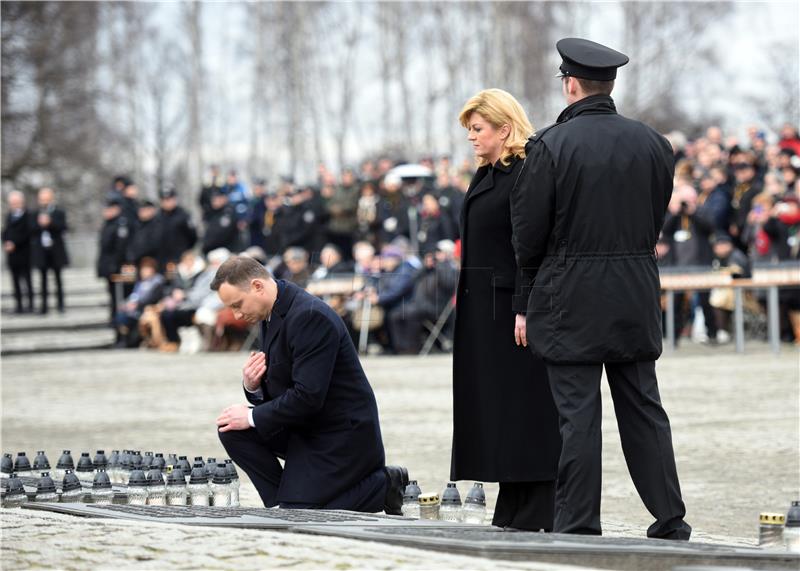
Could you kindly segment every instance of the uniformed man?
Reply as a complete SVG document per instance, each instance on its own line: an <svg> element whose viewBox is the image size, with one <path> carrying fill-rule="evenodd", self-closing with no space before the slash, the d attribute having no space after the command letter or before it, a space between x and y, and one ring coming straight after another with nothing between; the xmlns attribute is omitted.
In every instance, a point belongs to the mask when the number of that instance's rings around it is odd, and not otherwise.
<svg viewBox="0 0 800 571"><path fill-rule="evenodd" d="M656 520L646 533L651 538L688 539L692 529L684 521L685 510L675 465L669 420L660 402L654 365L661 352L659 279L654 250L672 191L674 165L670 144L650 127L618 115L611 94L618 67L627 64L628 56L585 39L567 38L556 43L563 61L560 67L562 90L568 104L554 125L534 135L526 146L527 160L511 196L514 249L529 287L526 340L546 362L563 440L556 495L555 532L600 535L601 453L600 379L605 366L628 469L643 502Z"/></svg>
<svg viewBox="0 0 800 571"><path fill-rule="evenodd" d="M158 216L161 226L162 242L158 258L162 271L166 269L169 264L177 264L185 252L193 248L197 241L197 231L188 212L178 205L177 191L173 185L167 184L159 191L160 205L160 211Z"/></svg>
<svg viewBox="0 0 800 571"><path fill-rule="evenodd" d="M134 234L128 245L127 260L138 267L142 259L146 257L156 259L163 243L161 220L157 216L158 212L154 202L150 200L144 200L138 203L137 217Z"/></svg>
<svg viewBox="0 0 800 571"><path fill-rule="evenodd" d="M227 195L216 189L211 195L211 208L205 220L205 231L203 239L202 252L206 255L212 250L219 248L224 248L235 252L239 251L239 233L237 225L236 213L229 203Z"/></svg>
<svg viewBox="0 0 800 571"><path fill-rule="evenodd" d="M127 262L128 245L132 237L131 227L134 221L129 221L122 211L122 197L113 196L107 200L103 212L104 224L100 231L99 246L99 254L97 262L97 276L107 280L110 299L110 320L113 324L116 313L118 301L114 282L111 281L111 276L120 272L122 267Z"/></svg>

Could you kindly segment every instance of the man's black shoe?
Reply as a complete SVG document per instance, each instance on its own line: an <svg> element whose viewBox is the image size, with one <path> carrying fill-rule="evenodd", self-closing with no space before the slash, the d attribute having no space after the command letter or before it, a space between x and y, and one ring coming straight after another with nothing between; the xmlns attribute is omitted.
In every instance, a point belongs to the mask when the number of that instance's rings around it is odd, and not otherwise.
<svg viewBox="0 0 800 571"><path fill-rule="evenodd" d="M409 481L408 471L406 468L398 466L385 466L384 469L387 479L387 489L385 497L384 508L385 513L389 515L402 515L401 509L403 501L403 493Z"/></svg>

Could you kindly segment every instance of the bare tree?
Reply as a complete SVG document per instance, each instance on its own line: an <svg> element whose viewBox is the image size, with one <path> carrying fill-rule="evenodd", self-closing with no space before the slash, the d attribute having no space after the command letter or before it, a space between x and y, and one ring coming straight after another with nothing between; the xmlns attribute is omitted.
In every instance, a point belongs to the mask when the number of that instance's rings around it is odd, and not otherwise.
<svg viewBox="0 0 800 571"><path fill-rule="evenodd" d="M204 166L203 147L203 138L201 118L202 102L201 98L204 93L203 34L201 19L202 15L202 2L188 2L183 4L184 16L184 24L189 41L188 60L188 67L189 71L184 80L186 99L188 110L188 130L187 134L188 150L185 169L187 173L186 189L191 200L186 204L197 210L197 197L202 179Z"/></svg>

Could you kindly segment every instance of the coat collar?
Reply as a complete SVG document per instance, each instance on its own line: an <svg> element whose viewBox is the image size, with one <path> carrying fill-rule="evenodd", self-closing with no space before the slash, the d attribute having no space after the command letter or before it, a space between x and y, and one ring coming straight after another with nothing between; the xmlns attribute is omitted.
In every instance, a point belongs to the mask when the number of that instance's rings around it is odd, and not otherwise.
<svg viewBox="0 0 800 571"><path fill-rule="evenodd" d="M499 159L494 165L485 165L479 168L475 175L476 184L473 188L469 189L466 198L467 201L476 196L493 188L495 183L495 177L497 173L507 174L511 172L516 162L520 160L518 156L512 156L509 161L509 165L503 165Z"/></svg>
<svg viewBox="0 0 800 571"><path fill-rule="evenodd" d="M262 342L261 346L264 353L268 354L270 346L280 329L285 316L288 312L300 288L294 284L283 280L276 280L278 288L278 296L268 321L264 321L260 322Z"/></svg>
<svg viewBox="0 0 800 571"><path fill-rule="evenodd" d="M609 96L605 95L593 95L575 102L563 110L557 119L557 123L561 123L580 115L585 114L616 114L617 112L613 99Z"/></svg>

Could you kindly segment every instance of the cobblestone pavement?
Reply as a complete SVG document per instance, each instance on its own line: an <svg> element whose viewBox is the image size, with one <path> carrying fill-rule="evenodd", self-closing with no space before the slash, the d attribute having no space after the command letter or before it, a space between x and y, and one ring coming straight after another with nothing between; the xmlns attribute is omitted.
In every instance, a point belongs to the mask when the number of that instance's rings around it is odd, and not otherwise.
<svg viewBox="0 0 800 571"><path fill-rule="evenodd" d="M658 370L662 399L671 419L679 473L695 540L754 544L759 511L786 511L791 500L800 497L799 409L800 390L798 353L787 346L778 358L759 345L751 345L746 355L735 355L729 348L711 349L689 348L659 361ZM64 447L79 452L128 448L220 457L225 455L216 437L213 420L222 407L242 400L239 372L244 354L168 355L132 350L7 357L2 359L2 451L7 452L46 450L53 462ZM252 530L230 530L92 520L28 511L2 510L2 569L53 568L81 569L90 567L150 569L223 568L227 569L276 568L396 569L451 568L490 569L498 563L483 559L348 540ZM425 491L440 491L448 477L451 430L450 356L425 358L366 358L363 363L377 395L388 462L406 465ZM642 537L651 520L640 502L625 468L608 389L604 387L604 448L603 521L608 535ZM258 506L258 497L246 478L242 487L242 505ZM552 564L502 562L505 569L555 569ZM486 486L490 509L496 497L496 485ZM463 495L471 482L460 484Z"/></svg>

